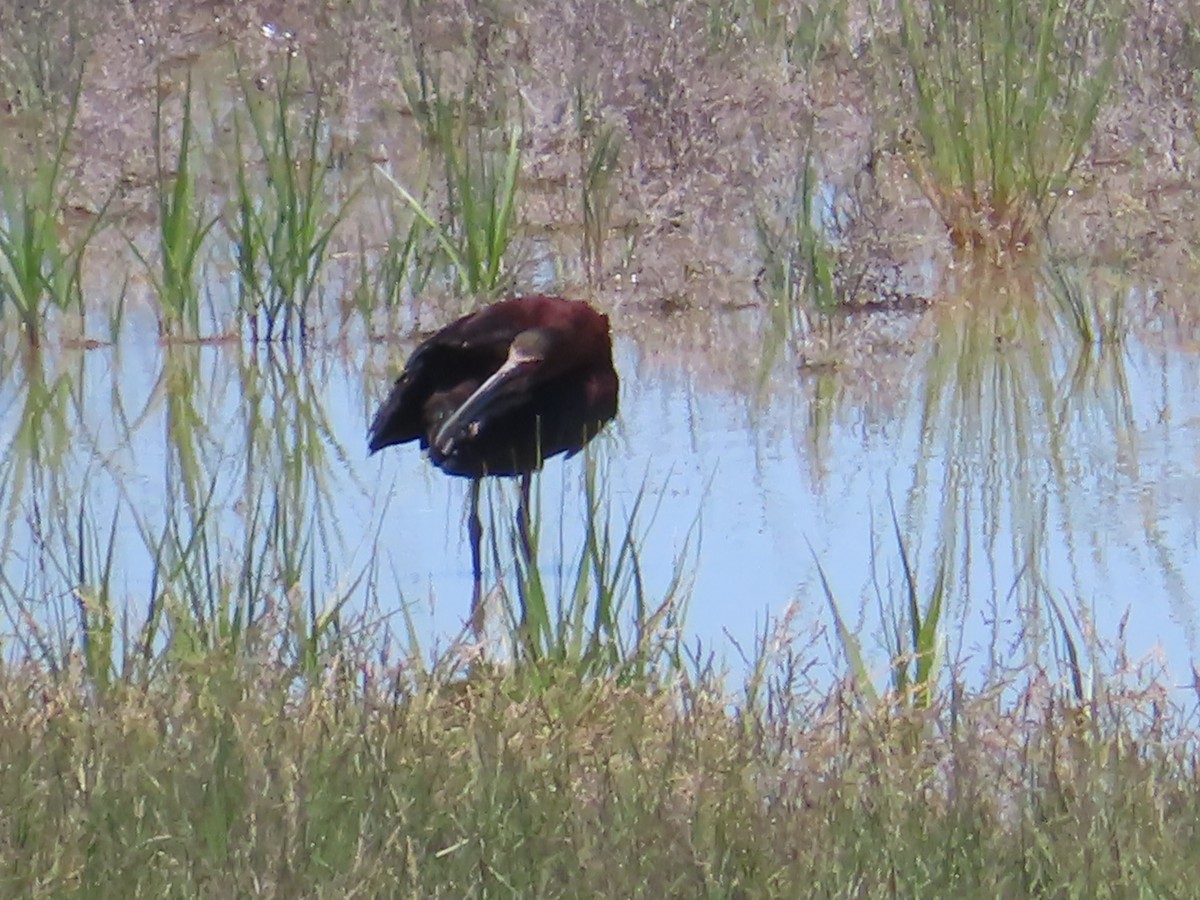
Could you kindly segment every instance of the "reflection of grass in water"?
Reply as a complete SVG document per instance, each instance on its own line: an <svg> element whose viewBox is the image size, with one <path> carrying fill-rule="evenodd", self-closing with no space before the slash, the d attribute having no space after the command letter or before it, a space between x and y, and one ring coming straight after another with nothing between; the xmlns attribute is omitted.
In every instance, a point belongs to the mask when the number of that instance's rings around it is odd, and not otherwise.
<svg viewBox="0 0 1200 900"><path fill-rule="evenodd" d="M826 230L822 210L817 207L818 181L811 140L806 143L795 174L790 198L784 202L782 211L758 209L755 214L755 234L762 264L757 283L768 304L764 325L763 342L758 369L757 388L760 392L786 350L814 331L814 316L818 326L833 328L828 315L845 297L844 274L839 271L838 254L834 238ZM818 391L829 386L825 378L817 383ZM812 441L819 441L819 431L813 430Z"/></svg>
<svg viewBox="0 0 1200 900"><path fill-rule="evenodd" d="M317 560L323 526L315 475L332 455L320 405L296 411L296 427L280 422L279 410L316 393L304 361L282 352L241 361L248 395L246 471L195 441L199 488L158 513L132 495L114 513L93 499L94 480L58 479L37 558L6 559L0 578L5 653L0 656L0 788L10 840L0 848L6 888L17 894L71 890L104 897L115 883L149 895L258 893L269 882L288 895L453 896L512 891L520 895L687 896L733 892L752 896L862 893L1032 895L1067 884L1084 894L1148 884L1170 896L1195 879L1187 843L1200 795L1178 720L1147 681L1084 676L1082 632L1067 609L1055 619L1070 661L1066 687L1048 687L1041 669L1004 688L1016 696L1002 705L992 691L938 690L918 658L905 660L912 705L872 704L867 684L819 687L809 673L822 657L787 640L757 644L745 690L730 694L711 656L686 648L640 579L644 493L627 516L612 514L601 467L587 469L583 504L589 518L578 553L557 551L564 567L557 576L516 565L501 601L512 618L510 659L462 670L459 647L426 665L380 632L373 562L328 591ZM905 607L920 599L915 645L936 648L935 586L916 587L915 565L899 535ZM148 596L128 598L121 566L136 551L156 572ZM208 391L194 364L179 363L194 397L181 399L180 430ZM492 552L503 560L522 559L502 508ZM63 466L49 451L39 458L44 480ZM240 501L237 532L226 531L231 495ZM135 523L134 548L113 523ZM190 348L224 357L245 347ZM729 597L734 615L749 599ZM140 866L152 845L156 865Z"/></svg>
<svg viewBox="0 0 1200 900"><path fill-rule="evenodd" d="M74 439L69 409L79 406L79 374L55 368L40 347L19 341L4 350L12 353L1 361L20 412L6 413L13 430L0 458L0 590L22 603L0 603L0 609L11 625L19 623L25 605L47 614L25 622L31 627L19 629L15 640L23 653L32 657L43 656L53 668L61 667L70 629L64 607L49 600L68 596L62 575L72 570L74 559L60 556L61 548L70 541L75 525L68 511L77 506L75 485L63 473L69 467Z"/></svg>
<svg viewBox="0 0 1200 900"><path fill-rule="evenodd" d="M214 654L236 654L264 616L278 616L304 665L314 664L319 647L336 625L338 610L358 588L360 576L319 596L331 573L318 564L339 557L330 537L332 506L317 432L329 439L315 403L295 415L296 430L271 425L269 441L257 430L248 435L248 463L243 471L222 454L224 444L203 430L198 399L214 386L200 375L201 347L171 344L157 388L131 429L158 411L165 423L162 510L154 497L129 492L120 461L110 473L102 459L98 468L83 421L69 423L63 386L49 391L42 378L25 385L27 404L46 405L45 416L29 407L0 472L6 499L2 548L9 563L0 588L3 611L22 633L25 654L59 670L69 663L75 633L88 677L97 689L146 673L165 651L181 662ZM50 414L70 443L57 452L44 427ZM272 398L278 406L287 404L292 391L311 397L312 389L289 382ZM129 579L150 578L149 596L143 600L124 592ZM277 422L277 410L264 412Z"/></svg>
<svg viewBox="0 0 1200 900"><path fill-rule="evenodd" d="M1045 303L1044 280L1032 269L1005 272L975 270L970 277L971 303L939 307L936 334L925 371L922 399L921 453L909 511L914 522L930 507L938 522L935 553L966 573L981 566L991 573L993 603L1016 603L1016 610L994 610L996 616L1015 616L1023 630L1022 648L1035 663L1057 626L1047 604L1059 589L1051 575L1051 556L1063 552L1069 576L1078 584L1079 537L1071 511L1077 504L1076 457L1087 448L1117 447L1137 433L1121 344L1120 299L1129 287L1071 283L1072 305ZM1065 274L1047 284L1051 291L1064 290ZM992 665L1005 668L997 655L1006 652L994 645ZM1161 548L1161 539L1147 529L1149 545ZM1013 583L995 583L1003 571L1010 571ZM1108 336L1102 346L1089 342L1097 332ZM999 546L1002 534L1010 534L1011 546ZM941 483L930 484L930 476L939 470ZM944 466L929 465L928 459L944 459ZM1172 565L1162 570L1171 579ZM1085 308L1098 311L1082 317Z"/></svg>
<svg viewBox="0 0 1200 900"><path fill-rule="evenodd" d="M883 61L881 90L891 97L899 84L909 86L916 104L910 115L915 134L907 157L918 183L943 220L956 247L981 248L995 257L1032 245L1043 221L1049 216L1090 139L1096 118L1112 81L1114 60L1123 32L1125 4L1121 1L1077 4L1051 0L958 3L953 0L899 0L901 58Z"/></svg>
<svg viewBox="0 0 1200 900"><path fill-rule="evenodd" d="M1144 455L1138 445L1141 431L1137 424L1127 371L1128 353L1126 342L1128 299L1133 290L1132 280L1124 273L1111 274L1099 269L1085 274L1060 265L1052 265L1043 274L1042 283L1060 320L1060 328L1078 342L1080 348L1059 387L1057 414L1064 427L1074 427L1079 435L1075 442L1084 446L1114 446L1114 456L1132 468L1132 477L1143 478L1137 467ZM1186 631L1189 646L1195 643L1197 619L1192 586L1165 531L1161 508L1155 500L1155 490L1140 491L1141 532L1171 600L1173 620Z"/></svg>
<svg viewBox="0 0 1200 900"><path fill-rule="evenodd" d="M3 498L1 549L14 559L9 585L20 585L21 561L25 564L25 588L12 590L33 621L42 622L43 598L75 596L84 627L82 644L92 670L115 649L114 624L120 624L125 641L134 644L137 631L162 629L161 618L172 603L183 603L210 638L214 622L242 617L237 602L283 587L274 602L288 610L287 594L303 581L314 593L332 575L329 568L342 554L328 471L334 439L309 367L283 353L240 363L228 354L254 352L241 345L208 346L174 343L163 347L160 372L143 407L130 414L119 401L99 434L90 432L91 413L74 392L80 381L64 374L50 381L38 351L25 349L24 380L13 393L24 409L10 418L17 428L0 469ZM111 439L131 447L135 431L160 420L163 428L150 434L165 449L161 496L132 496L124 453L96 452ZM246 402L245 464L229 452L228 431L213 433L211 421L229 422L221 371L241 376L235 388ZM154 577L150 609L143 624L125 620L141 600L120 594L122 579ZM125 542L131 526L142 535L150 558L140 558L136 546L122 545L114 567L118 517ZM232 584L227 565L239 549L247 555L238 584ZM295 626L312 626L321 612L314 607Z"/></svg>
<svg viewBox="0 0 1200 900"><path fill-rule="evenodd" d="M168 483L194 507L199 506L207 478L201 442L212 437L207 432L205 412L197 404L204 396L200 367L202 351L200 347L193 345L167 347L159 379L152 396L160 399L164 410L165 444L168 449Z"/></svg>
<svg viewBox="0 0 1200 900"><path fill-rule="evenodd" d="M1060 493L1067 489L1062 427L1055 415L1054 345L1046 340L1047 316L1035 301L1032 272L1005 273L981 267L971 283L972 304L950 304L938 310L937 330L924 377L921 419L921 460L916 469L910 520L921 521L918 511L932 504L937 523L936 554L967 575L972 558L989 559L995 578L995 540L1005 519L1012 533L1012 570L1021 573L1021 610L1035 610L1036 585L1044 583L1046 498L1056 485ZM946 459L939 484L929 485L929 459ZM1010 586L993 584L993 595L1003 597ZM976 523L971 512L977 502L985 519ZM1035 653L1039 642L1034 634L1027 649ZM960 597L965 610L972 598ZM1046 461L1049 471L1033 463Z"/></svg>
<svg viewBox="0 0 1200 900"><path fill-rule="evenodd" d="M148 614L138 642L142 653L151 657L160 645L181 665L202 664L211 657L237 656L254 643L267 618L278 620L283 651L295 660L298 676L310 676L318 651L336 627L341 608L357 590L359 580L353 579L345 593L319 599L315 567L317 521L306 503L296 504L292 493L296 487L282 480L264 480L245 495L236 537L221 536L218 479L214 478L198 506L171 503L164 520L157 528L143 518L137 523L152 557L154 577Z"/></svg>
<svg viewBox="0 0 1200 900"><path fill-rule="evenodd" d="M1081 274L1051 260L1042 272L1041 283L1052 300L1063 325L1073 331L1080 341L1086 345L1121 345L1127 332L1126 315L1127 297L1130 287L1127 279L1118 279L1117 283L1109 285L1089 285L1082 282Z"/></svg>

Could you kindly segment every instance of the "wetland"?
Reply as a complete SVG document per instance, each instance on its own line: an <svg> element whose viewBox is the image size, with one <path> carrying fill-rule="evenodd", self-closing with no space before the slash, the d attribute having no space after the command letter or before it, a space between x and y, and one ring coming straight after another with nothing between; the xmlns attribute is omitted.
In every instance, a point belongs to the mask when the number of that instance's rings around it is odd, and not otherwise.
<svg viewBox="0 0 1200 900"><path fill-rule="evenodd" d="M1195 88L1197 10L1111 2L584 2L18 3L0 10L0 717L0 792L14 813L0 840L0 879L13 893L181 893L315 895L903 896L964 890L971 896L1170 895L1186 883L1194 849L1200 494L1200 339ZM488 479L484 489L486 634L466 628L473 573L464 524L469 482L438 473L412 445L368 456L366 426L413 348L442 324L504 296L542 293L585 299L611 318L621 412L580 455L549 461L533 482L533 560L518 554L512 479Z"/></svg>

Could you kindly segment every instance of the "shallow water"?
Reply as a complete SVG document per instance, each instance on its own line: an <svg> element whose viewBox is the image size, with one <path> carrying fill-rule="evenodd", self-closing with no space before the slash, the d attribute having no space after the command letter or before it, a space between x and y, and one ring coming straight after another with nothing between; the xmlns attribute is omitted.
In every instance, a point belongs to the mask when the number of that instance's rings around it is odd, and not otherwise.
<svg viewBox="0 0 1200 900"><path fill-rule="evenodd" d="M98 211L119 182L111 229L87 250L88 335L107 336L110 311L129 301L115 346L79 351L52 339L32 358L9 327L0 342L0 613L0 631L19 634L32 620L78 641L77 604L103 583L135 631L153 603L256 600L257 608L367 608L403 636L409 615L424 648L443 645L461 630L473 582L463 520L468 484L435 472L412 446L366 456L365 427L416 338L469 305L431 236L416 248L428 282L406 269L397 309L368 284L369 315L334 333L357 288L357 261L375 278L387 238L403 234L414 216L377 175L376 163L441 211L443 159L419 129L419 109L403 91L432 39L452 84L469 74L496 95L475 142L501 145L518 120L525 136L518 233L503 262L521 289L586 294L613 315L622 388L620 416L588 450L601 476L600 496L618 531L641 498L637 546L650 600L685 574L686 632L732 662L773 622L785 621L802 653L827 673L845 673L823 579L885 682L887 633L907 619L901 545L911 557L922 599L946 575L945 658L971 682L1063 658L1062 633L1110 671L1152 659L1185 683L1197 648L1198 522L1200 515L1200 340L1153 320L1154 289L1192 302L1187 265L1195 256L1184 144L1195 155L1188 119L1126 90L1111 115L1128 124L1128 146L1108 133L1083 191L1063 199L1046 255L1085 260L1084 268L1138 264L1126 277L1156 288L1121 288L1124 343L1080 341L1041 286L1017 285L1029 305L953 269L944 229L897 155L883 151L855 66L834 54L807 73L774 63L770 46L727 57L706 43L704 21L679 27L670 9L624 10L596 33L559 14L525 23L537 39L516 42L511 60L478 56L456 7L422 23L433 36L347 21L355 40L330 41L323 24L267 23L245 32L162 28L165 58L179 62L167 117L180 115L185 68L196 76L197 206L218 217L201 270L205 334L241 336L211 343L160 343L147 264L127 253L133 241L155 268L154 97L144 54L111 44L81 111L85 206ZM237 252L228 192L243 159L233 125L270 95L284 59L321 67L299 49L354 48L362 57L326 73L331 111L316 130L327 213L352 194L361 201L340 223L317 282L322 309L308 346L254 345L237 310ZM848 299L930 311L849 316L852 340L800 340L773 316L781 302L759 283L807 214L857 286ZM552 461L537 481L543 569L570 571L582 540L584 458ZM585 132L570 111L587 98L593 122L614 127L624 149L593 199L610 206L596 273L583 263L580 170ZM223 51L202 52L204 34L247 51L245 79ZM497 524L512 513L510 483L487 493ZM1182 129L1160 154L1142 117ZM796 184L818 177L812 210L797 207ZM272 182L259 166L252 190L269 208ZM1137 162L1122 176L1121 148Z"/></svg>
<svg viewBox="0 0 1200 900"><path fill-rule="evenodd" d="M748 651L767 622L791 614L789 628L821 671L842 671L818 563L882 682L887 672L883 622L904 621L903 577L890 503L926 598L943 563L949 584L944 651L969 682L1002 676L1011 666L1046 663L1062 633L1057 608L1080 647L1112 663L1161 660L1181 685L1197 649L1195 586L1200 583L1199 355L1138 338L1104 351L1058 340L977 350L949 318L908 362L908 379L875 401L847 402L815 382L841 376L777 367L758 396L661 361L618 326L616 356L623 383L619 418L587 451L602 476L601 494L619 530L642 495L640 558L649 598L660 598L681 566L688 583L686 632L738 667L735 644ZM297 587L285 598L276 575L258 583L262 602L368 603L403 634L405 608L425 648L446 645L464 623L472 582L464 525L467 482L434 471L411 445L367 457L364 426L410 346L358 342L301 353L229 343L162 346L133 324L117 347L80 351L56 349L25 363L11 346L0 391L0 434L8 450L2 481L5 608L27 610L69 630L82 544L87 574L99 571L114 533L111 590L135 626L168 575L153 585L153 548L183 548L201 511L219 570L253 584L246 560L267 560L273 572L294 571ZM569 578L583 538L583 456L549 463L537 482L543 572ZM515 490L492 486L488 506L499 523L512 512ZM18 450L36 432L37 457Z"/></svg>

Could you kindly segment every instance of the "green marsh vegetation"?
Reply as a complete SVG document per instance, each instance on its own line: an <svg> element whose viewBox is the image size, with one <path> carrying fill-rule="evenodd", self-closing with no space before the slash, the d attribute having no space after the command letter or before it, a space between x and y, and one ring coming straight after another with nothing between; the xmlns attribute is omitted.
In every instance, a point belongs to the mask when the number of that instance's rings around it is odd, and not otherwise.
<svg viewBox="0 0 1200 900"><path fill-rule="evenodd" d="M603 116L594 109L595 92L581 84L576 86L574 94L574 110L580 161L580 206L582 214L582 230L583 266L591 282L599 281L604 271L604 251L613 205L616 198L616 179L621 153L621 136L615 126L603 120Z"/></svg>
<svg viewBox="0 0 1200 900"><path fill-rule="evenodd" d="M210 44L171 48L173 4L144 11L153 51L127 120L105 105L105 23L38 17L23 3L21 54L0 53L1 115L42 117L36 154L0 144L0 556L0 893L7 895L526 896L1175 896L1195 881L1196 714L1177 677L1135 657L1073 576L1098 550L1073 534L1082 445L1136 460L1141 424L1128 356L1151 288L1152 240L1098 263L1085 253L1114 238L1073 193L1111 103L1129 113L1117 4L768 4L725 1L543 9L482 4L469 20L435 2L408 5L399 23L369 1L352 10L371 37L337 73L321 70L317 36L330 6L267 29L244 8L223 7ZM838 448L839 406L877 417L882 394L915 411L914 486L844 541L863 545L870 587L859 597L838 586L840 561L816 557L817 579L780 597L724 596L731 618L794 600L737 650L690 632L700 574L726 536L702 505L683 526L663 519L671 488L617 493L613 447L544 474L535 486L534 565L521 551L509 485L489 487L491 642L423 630L409 572L431 564L418 551L380 554L422 510L420 492L360 463L360 421L401 360L397 345L364 364L353 343L385 318L405 345L476 298L543 288L589 296L628 334L668 332L699 372L752 369L710 337L737 328L776 339L759 391L820 382L806 411L813 455ZM1187 560L1145 502L1130 529L1174 579L1174 610L1188 608ZM883 364L868 346L902 346L903 379L854 393L854 375ZM550 266L534 250L532 211L562 210ZM656 532L677 530L665 584L651 579ZM53 324L69 314L101 348L74 347ZM105 143L100 121L139 135L141 154ZM369 111L351 123L343 92L370 96ZM142 277L146 297L122 290L120 310L93 307ZM73 205L100 212L72 231L61 220ZM253 40L295 26L285 45ZM562 472L561 507L547 487Z"/></svg>
<svg viewBox="0 0 1200 900"><path fill-rule="evenodd" d="M71 177L67 153L74 127L81 86L77 79L67 98L66 107L53 124L54 136L42 147L34 146L18 168L0 161L0 314L17 318L27 342L39 344L52 317L70 312L83 319L83 303L80 268L87 245L95 233L99 218L81 234L66 239L60 234L61 216L67 201Z"/></svg>
<svg viewBox="0 0 1200 900"><path fill-rule="evenodd" d="M903 109L905 154L914 177L944 223L956 248L976 248L995 259L1034 246L1090 141L1104 99L1111 88L1128 6L1123 2L1034 2L968 3L899 1L894 10L899 19L900 58L884 57L881 71L889 86L901 82L911 89L916 109Z"/></svg>
<svg viewBox="0 0 1200 900"><path fill-rule="evenodd" d="M475 108L471 96L447 97L435 89L434 96L420 100L428 111L425 127L441 156L444 173L445 221L441 221L428 211L425 205L398 181L381 169L382 176L412 209L422 224L434 233L460 288L468 294L499 295L509 283L505 268L505 255L512 241L521 161L519 127L513 126L501 144L492 147L485 130L469 125Z"/></svg>
<svg viewBox="0 0 1200 900"><path fill-rule="evenodd" d="M158 331L165 337L198 337L200 332L200 266L207 236L217 220L206 213L203 203L197 198L192 153L193 136L192 87L190 79L186 85L181 116L181 129L178 152L171 166L164 157L164 127L168 125L164 108L166 89L160 76L155 91L155 185L158 196L158 268L146 256L142 259L162 308Z"/></svg>
<svg viewBox="0 0 1200 900"><path fill-rule="evenodd" d="M328 183L333 161L325 116L326 100L321 83L305 83L289 52L286 63L276 71L272 89L263 93L240 65L238 75L242 98L233 117L234 206L225 226L235 246L239 276L238 305L249 326L251 339L306 341L310 311L319 288L321 271L333 232L345 212Z"/></svg>

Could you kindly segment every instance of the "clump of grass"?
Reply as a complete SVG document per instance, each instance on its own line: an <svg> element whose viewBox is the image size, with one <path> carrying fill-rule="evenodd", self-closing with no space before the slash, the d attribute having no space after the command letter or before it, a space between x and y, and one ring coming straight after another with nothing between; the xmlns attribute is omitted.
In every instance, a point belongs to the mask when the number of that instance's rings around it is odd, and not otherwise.
<svg viewBox="0 0 1200 900"><path fill-rule="evenodd" d="M942 616L946 594L946 571L943 563L926 598L918 588L916 574L893 506L892 521L903 578L899 611L885 596L876 577L876 594L889 657L891 698L898 710L916 712L930 708L935 699L941 654L943 620ZM822 588L835 623L838 640L858 689L872 707L878 705L881 694L874 686L858 637L848 627L824 570L817 561Z"/></svg>
<svg viewBox="0 0 1200 900"><path fill-rule="evenodd" d="M205 241L219 217L206 215L204 202L197 197L193 169L193 147L192 82L188 77L181 115L179 143L172 172L164 161L165 122L163 105L165 90L161 80L157 84L154 138L159 221L159 259L158 272L143 256L142 261L150 273L161 305L160 332L165 336L196 336L199 331L199 295L198 268Z"/></svg>
<svg viewBox="0 0 1200 900"><path fill-rule="evenodd" d="M65 104L76 89L76 75L85 63L94 22L90 20L88 7L81 4L63 4L50 0L32 0L0 7L0 92L16 110L43 112Z"/></svg>
<svg viewBox="0 0 1200 900"><path fill-rule="evenodd" d="M829 223L819 197L820 184L809 143L805 149L795 175L791 194L786 202L781 227L774 224L771 217L760 211L756 213L755 221L758 243L763 262L759 283L787 314L805 322L809 311L826 314L837 306L843 294L838 275L838 254L835 244L826 227Z"/></svg>
<svg viewBox="0 0 1200 900"><path fill-rule="evenodd" d="M790 63L813 59L826 47L830 39L843 24L846 16L846 5L826 0L815 0L794 4L780 3L769 0L713 0L704 4L706 15L706 28L710 44L720 50L744 44L752 48L781 48Z"/></svg>
<svg viewBox="0 0 1200 900"><path fill-rule="evenodd" d="M629 511L617 523L597 484L601 474L594 457L585 460L584 482L585 526L582 545L569 566L563 546L556 548L564 563L555 577L548 577L537 560L541 533L538 497L532 499L531 521L499 532L493 511L491 554L497 570L504 571L506 560L513 560L511 586L501 581L500 598L513 660L536 671L549 670L557 677L567 670L582 678L615 678L623 682L648 683L667 671L680 671L682 661L679 629L686 611L685 567L687 541L676 560L673 576L660 599L651 599L643 581L639 547L644 491L637 494Z"/></svg>
<svg viewBox="0 0 1200 900"><path fill-rule="evenodd" d="M476 105L470 90L459 96L440 89L435 78L422 84L428 94L413 108L422 110L419 119L425 123L426 142L443 172L444 212L438 215L383 168L376 169L435 236L452 269L461 291L471 294L495 294L509 285L511 278L504 262L514 235L521 169L521 129L518 123L506 123L496 130L479 124Z"/></svg>
<svg viewBox="0 0 1200 900"><path fill-rule="evenodd" d="M583 264L589 280L594 283L602 276L604 265L604 247L612 206L615 199L614 180L618 168L622 144L620 132L612 125L605 122L593 106L593 101L581 83L576 86L574 107L580 165L580 184L583 233Z"/></svg>
<svg viewBox="0 0 1200 900"><path fill-rule="evenodd" d="M501 666L451 686L389 656L362 623L333 637L317 651L321 677L298 680L276 621L266 618L235 651L193 656L163 650L147 672L115 681L97 697L77 663L53 674L5 659L0 675L0 797L5 798L0 880L7 893L78 891L90 896L198 894L464 896L511 892L521 896L903 896L1186 895L1195 877L1194 824L1200 805L1190 733L1152 684L1108 684L1082 717L1073 694L1034 675L1010 705L988 693L937 700L920 714L938 723L916 752L898 752L888 737L896 719L857 710L856 697L843 686L816 692L787 669L770 673L766 701L751 710L732 702L718 679L673 675L649 688L605 678L582 678L568 666L556 680Z"/></svg>
<svg viewBox="0 0 1200 900"><path fill-rule="evenodd" d="M790 193L773 208L757 208L755 214L755 231L762 265L754 284L768 304L759 374L760 385L765 382L784 350L801 348L800 342L822 326L833 329L831 313L855 300L866 282L867 256L852 248L847 238L860 211L846 216L841 213L828 185L821 181L814 161L812 143L807 141L795 171Z"/></svg>
<svg viewBox="0 0 1200 900"><path fill-rule="evenodd" d="M77 79L63 120L57 127L57 140L48 157L39 158L28 172L11 170L0 164L0 313L15 315L26 339L35 345L40 342L52 310L77 312L82 319L83 303L80 275L84 250L99 227L102 216L97 215L87 229L72 244L66 245L60 235L60 211L67 206L70 183L66 167L68 147L73 131L82 82Z"/></svg>
<svg viewBox="0 0 1200 900"><path fill-rule="evenodd" d="M901 62L897 68L885 56L883 92L894 93L900 83L915 100L906 135L908 161L915 178L945 224L956 248L979 248L996 257L1015 253L1033 244L1090 140L1096 118L1111 85L1115 57L1123 32L1123 0L1078 3L1059 0L1004 0L1000 2L941 0L899 0Z"/></svg>
<svg viewBox="0 0 1200 900"><path fill-rule="evenodd" d="M331 205L327 175L333 166L322 87L314 85L305 108L296 108L302 90L290 55L274 80L274 89L264 98L239 67L243 105L234 120L235 207L226 226L236 246L239 281L239 307L249 320L252 340L288 340L295 334L302 341L306 340L309 310L318 290L320 273L330 241L347 207ZM257 154L248 154L244 132L247 121L252 135L250 145ZM252 176L260 162L265 171L262 179Z"/></svg>
<svg viewBox="0 0 1200 900"><path fill-rule="evenodd" d="M1122 278L1114 285L1090 285L1083 282L1078 273L1060 264L1052 263L1045 268L1042 281L1054 301L1054 306L1071 330L1083 344L1091 346L1117 346L1122 343L1127 329L1126 316L1127 297L1130 287Z"/></svg>
<svg viewBox="0 0 1200 900"><path fill-rule="evenodd" d="M117 617L122 611L117 609L113 580L120 509L114 511L105 536L90 512L86 496L81 498L77 518L76 550L77 554L77 582L73 592L78 611L80 640L84 671L91 684L100 692L108 691L115 675L113 668Z"/></svg>
<svg viewBox="0 0 1200 900"><path fill-rule="evenodd" d="M369 322L375 310L380 306L390 309L401 307L405 298L417 295L424 289L431 271L430 260L436 248L430 246L430 232L424 221L414 213L402 227L394 212L384 217L387 236L381 251L371 248L365 236L360 234L359 247L359 279L354 291L353 302L364 321Z"/></svg>

